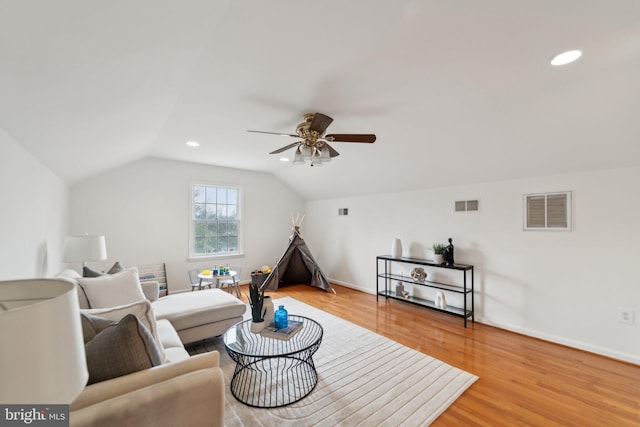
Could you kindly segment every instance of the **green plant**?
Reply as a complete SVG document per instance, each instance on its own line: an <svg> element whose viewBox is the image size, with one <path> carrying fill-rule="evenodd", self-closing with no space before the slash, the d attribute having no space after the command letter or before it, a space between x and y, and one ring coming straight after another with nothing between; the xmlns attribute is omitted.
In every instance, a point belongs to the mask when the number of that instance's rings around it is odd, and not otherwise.
<svg viewBox="0 0 640 427"><path fill-rule="evenodd" d="M445 248L445 245L440 243L435 243L434 242L433 247L434 254L438 255L442 255Z"/></svg>
<svg viewBox="0 0 640 427"><path fill-rule="evenodd" d="M264 298L264 291L260 291L258 285L251 283L249 286L249 293L248 298L250 303L252 314L252 322L260 322L264 321L264 316L266 313L266 309L263 310Z"/></svg>

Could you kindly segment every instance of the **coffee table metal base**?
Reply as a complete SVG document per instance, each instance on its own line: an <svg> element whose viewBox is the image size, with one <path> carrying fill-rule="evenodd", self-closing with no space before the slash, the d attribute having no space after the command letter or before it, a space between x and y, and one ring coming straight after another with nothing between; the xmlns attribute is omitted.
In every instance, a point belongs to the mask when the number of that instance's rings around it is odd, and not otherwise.
<svg viewBox="0 0 640 427"><path fill-rule="evenodd" d="M309 394L316 386L318 379L317 373L311 357L305 359L291 356L287 357L272 357L264 358L239 356L230 387L233 396L240 401L250 406L262 408L272 408L284 406L297 402Z"/></svg>

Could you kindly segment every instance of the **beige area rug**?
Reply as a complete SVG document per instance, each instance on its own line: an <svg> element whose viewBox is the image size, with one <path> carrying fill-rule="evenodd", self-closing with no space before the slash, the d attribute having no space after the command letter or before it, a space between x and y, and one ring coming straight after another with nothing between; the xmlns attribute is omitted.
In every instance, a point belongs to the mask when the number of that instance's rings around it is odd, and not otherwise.
<svg viewBox="0 0 640 427"><path fill-rule="evenodd" d="M430 424L454 402L478 377L346 321L289 297L274 300L274 305L284 305L289 314L300 315L312 318L322 325L324 332L323 341L314 358L319 380L314 390L301 401L282 408L270 409L252 408L237 401L231 394L229 388L235 365L226 352L220 337L189 346L188 351L195 353L216 349L220 352L226 387L225 426L296 426L424 426Z"/></svg>

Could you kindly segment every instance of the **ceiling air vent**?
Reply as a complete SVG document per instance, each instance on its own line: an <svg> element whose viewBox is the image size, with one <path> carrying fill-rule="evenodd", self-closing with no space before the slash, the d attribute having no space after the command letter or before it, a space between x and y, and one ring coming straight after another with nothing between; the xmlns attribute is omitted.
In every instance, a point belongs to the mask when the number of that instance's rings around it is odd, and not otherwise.
<svg viewBox="0 0 640 427"><path fill-rule="evenodd" d="M478 211L479 209L479 202L476 198L476 200L458 201L455 202L455 211L457 212L474 211Z"/></svg>

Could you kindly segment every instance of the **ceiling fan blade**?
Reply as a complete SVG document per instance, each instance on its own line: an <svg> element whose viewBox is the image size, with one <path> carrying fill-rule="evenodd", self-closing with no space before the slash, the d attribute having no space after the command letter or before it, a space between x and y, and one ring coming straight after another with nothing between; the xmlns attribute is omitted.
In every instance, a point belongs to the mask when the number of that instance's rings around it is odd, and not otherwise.
<svg viewBox="0 0 640 427"><path fill-rule="evenodd" d="M298 138L300 137L297 135L285 133L273 132L263 131L251 130L247 130L247 132L257 133L270 134L284 136L286 136Z"/></svg>
<svg viewBox="0 0 640 427"><path fill-rule="evenodd" d="M332 158L338 156L339 154L336 150L332 148L329 144L325 142L324 145L329 151L331 159Z"/></svg>
<svg viewBox="0 0 640 427"><path fill-rule="evenodd" d="M295 142L293 143L288 145L281 148L270 153L268 154L275 154L283 152L300 144L302 142Z"/></svg>
<svg viewBox="0 0 640 427"><path fill-rule="evenodd" d="M309 128L310 131L315 131L319 134L322 135L326 130L333 120L332 118L321 113L316 112L310 125Z"/></svg>
<svg viewBox="0 0 640 427"><path fill-rule="evenodd" d="M328 134L324 138L331 141L342 142L368 143L373 143L376 139L376 134Z"/></svg>

